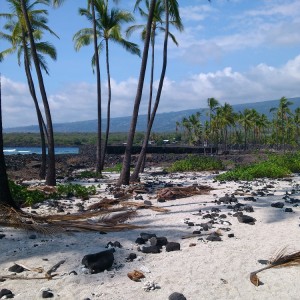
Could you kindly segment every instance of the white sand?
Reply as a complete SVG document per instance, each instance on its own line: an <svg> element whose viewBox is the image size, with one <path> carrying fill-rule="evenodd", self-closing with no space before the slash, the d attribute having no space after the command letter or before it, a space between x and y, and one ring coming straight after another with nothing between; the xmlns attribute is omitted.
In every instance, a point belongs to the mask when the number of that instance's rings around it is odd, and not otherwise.
<svg viewBox="0 0 300 300"><path fill-rule="evenodd" d="M244 201L242 196L237 196L240 203L253 205L254 213L243 213L256 218L257 222L253 225L239 223L236 217L229 216L224 220L233 223L229 226L216 224L212 231L220 227L231 227L231 232L223 231L222 242L201 242L198 237L180 239L196 230L200 226L189 227L183 222L187 218L196 223L204 223L210 221L197 214L200 209L204 212L218 206L223 214L230 212L225 205L217 205L211 201L235 191L242 183L215 183L211 174L190 173L185 175L179 174L175 178L157 177L156 179L175 183L179 182L204 184L216 188L208 195L203 195L159 203L152 199L154 205L168 208L170 212L160 213L149 210L138 210L138 216L128 222L146 227L145 228L131 231L111 233L104 235L97 233L79 233L48 236L37 235L37 239L29 239L29 233L7 228L1 228L6 237L0 240L0 275L10 275L8 268L16 262L30 267L42 267L47 270L62 259L67 261L57 269L58 276L51 280L7 280L0 283L0 290L4 288L9 289L15 294L15 298L24 300L41 299L41 291L48 288L54 293L54 299L103 299L108 300L151 299L166 300L172 292L181 292L188 300L213 299L300 299L300 267L267 270L257 274L264 285L256 287L249 280L250 273L262 267L258 260L262 259L267 260L277 251L287 246L291 251L300 251L300 207L293 207L294 213L284 213L284 208L293 206L288 204L282 209L274 208L269 205L273 202L282 201L283 196L300 182L300 177L293 177L293 182L278 180L268 180L250 184L255 189L259 189L272 181L274 196L259 197L257 202ZM103 251L109 241L119 241L124 248L116 249L114 266L111 270L96 274L85 274L81 261L84 255ZM180 242L181 251L167 252L163 249L160 254L146 254L136 251L137 246L134 242L141 232L148 232L167 237L169 241ZM142 270L146 277L140 282L131 281L126 273L135 270ZM143 288L146 281L154 281L160 288L146 293ZM125 258L132 252L136 253L139 258L131 262L126 262ZM18 274L30 277L40 275L29 271ZM292 197L300 200L300 190ZM234 238L229 238L227 233L234 233ZM68 274L72 271L76 271L78 275ZM195 246L189 247L192 242Z"/></svg>

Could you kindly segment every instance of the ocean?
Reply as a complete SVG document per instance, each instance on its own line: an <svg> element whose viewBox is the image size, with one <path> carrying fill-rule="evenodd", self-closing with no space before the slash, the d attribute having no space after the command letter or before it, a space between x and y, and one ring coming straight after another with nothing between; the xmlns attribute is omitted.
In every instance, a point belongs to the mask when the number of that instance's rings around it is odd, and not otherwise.
<svg viewBox="0 0 300 300"><path fill-rule="evenodd" d="M3 149L5 155L22 154L22 155L31 154L41 154L41 148L39 147L4 147L4 151ZM78 154L79 152L79 148L75 147L56 147L55 150L55 154Z"/></svg>

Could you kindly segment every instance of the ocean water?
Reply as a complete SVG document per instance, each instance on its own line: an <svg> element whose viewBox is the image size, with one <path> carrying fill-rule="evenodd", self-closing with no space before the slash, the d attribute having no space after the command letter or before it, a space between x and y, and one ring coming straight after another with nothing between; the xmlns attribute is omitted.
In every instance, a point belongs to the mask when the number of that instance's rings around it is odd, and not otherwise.
<svg viewBox="0 0 300 300"><path fill-rule="evenodd" d="M4 147L4 154L7 155L20 154L24 155L29 154L41 154L41 148L37 147ZM78 154L79 152L79 148L75 147L56 147L55 150L55 154Z"/></svg>

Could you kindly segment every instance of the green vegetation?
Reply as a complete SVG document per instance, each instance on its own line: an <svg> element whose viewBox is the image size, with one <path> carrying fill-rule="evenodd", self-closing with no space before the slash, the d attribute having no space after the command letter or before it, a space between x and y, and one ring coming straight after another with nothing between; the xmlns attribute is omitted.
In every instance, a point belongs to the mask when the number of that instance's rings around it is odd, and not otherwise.
<svg viewBox="0 0 300 300"><path fill-rule="evenodd" d="M50 193L43 192L39 190L28 190L27 187L17 184L11 180L9 183L10 188L13 198L17 203L21 205L30 206L36 203L38 203L48 199L66 199L71 197L75 197L80 198L84 200L88 199L90 195L96 194L96 187L92 186L86 187L78 184L74 184L58 185L56 192Z"/></svg>
<svg viewBox="0 0 300 300"><path fill-rule="evenodd" d="M117 163L115 166L106 168L103 170L106 172L115 172L120 173L122 169L122 163Z"/></svg>
<svg viewBox="0 0 300 300"><path fill-rule="evenodd" d="M300 152L294 154L276 155L270 155L268 159L265 161L260 162L241 167L241 166L233 170L217 176L216 179L219 180L245 180L249 181L258 178L282 178L290 175L291 173L300 172Z"/></svg>
<svg viewBox="0 0 300 300"><path fill-rule="evenodd" d="M224 167L222 163L219 159L213 157L209 157L192 155L187 158L182 160L177 161L174 163L172 165L168 170L170 172L177 172L196 171L205 171L218 170L222 170Z"/></svg>
<svg viewBox="0 0 300 300"><path fill-rule="evenodd" d="M77 173L75 177L79 179L90 178L102 178L103 176L99 173L92 171L85 170L87 171L82 171L82 172L78 174Z"/></svg>

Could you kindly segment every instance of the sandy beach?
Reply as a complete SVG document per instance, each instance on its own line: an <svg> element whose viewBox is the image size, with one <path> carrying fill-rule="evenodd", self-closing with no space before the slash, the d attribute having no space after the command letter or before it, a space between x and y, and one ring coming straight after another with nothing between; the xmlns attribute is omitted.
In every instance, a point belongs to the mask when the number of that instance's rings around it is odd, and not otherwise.
<svg viewBox="0 0 300 300"><path fill-rule="evenodd" d="M299 267L290 267L266 270L258 274L262 284L256 287L249 280L250 273L265 266L260 262L268 260L277 252L285 247L291 252L300 251L300 207L295 204L300 197L300 177L295 175L289 178L278 180L263 179L250 182L219 182L214 180L215 174L209 172L197 173L179 173L151 176L151 170L143 174L141 182L159 182L163 187L169 184L182 186L205 185L212 188L208 194L198 195L158 203L156 193L139 195L140 200L136 200L136 196L128 200L137 202L150 201L155 206L168 209L168 212L159 212L148 209L137 210L137 216L125 222L143 227L138 229L104 234L97 232L84 233L80 232L46 235L9 228L0 228L0 234L6 235L0 240L1 255L0 260L0 277L14 274L7 269L16 264L32 268L49 269L61 260L66 261L56 270L57 276L51 280L41 279L7 279L0 283L0 290L9 289L14 295L14 299L42 299L42 292L46 290L53 294L52 299L103 299L107 300L152 299L168 299L173 292L181 293L188 300L211 299L299 299ZM107 250L108 242L120 242L122 248L115 247L113 267L103 272L92 275L82 264L82 259L85 255ZM148 233L167 238L168 242L180 243L180 250L167 252L164 245L159 254L144 253L138 249L150 245L149 241L144 245L138 245L136 241L143 233ZM113 182L117 178L117 174L106 174L107 178L100 182L99 194L88 200L83 201L84 209L104 196L111 197L107 189L107 182ZM233 209L237 203L244 204L241 209L248 207L243 213L256 219L253 225L240 222ZM129 279L127 274L135 270L142 272L145 277L138 282ZM42 276L34 271L25 271L16 275L28 278ZM227 203L219 200L226 195L234 194L237 202ZM210 241L206 238L213 232L218 232L221 241ZM284 202L284 208L271 207L271 203ZM126 260L130 253L135 253L137 257L131 261ZM42 206L36 212L52 211ZM72 199L73 204L80 200ZM296 202L290 203L291 197ZM69 212L74 212L74 206Z"/></svg>

